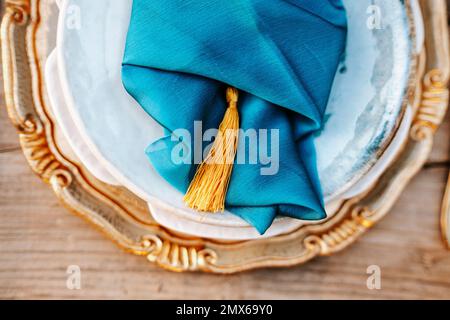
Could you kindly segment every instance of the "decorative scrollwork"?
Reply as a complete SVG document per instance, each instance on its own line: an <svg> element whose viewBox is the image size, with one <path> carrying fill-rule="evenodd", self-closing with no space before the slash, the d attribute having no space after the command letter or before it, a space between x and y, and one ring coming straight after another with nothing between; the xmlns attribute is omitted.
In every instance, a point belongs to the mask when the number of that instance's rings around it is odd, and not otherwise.
<svg viewBox="0 0 450 320"><path fill-rule="evenodd" d="M7 0L6 3L6 15L8 15L15 23L19 25L23 25L27 23L30 13L30 1L28 0Z"/></svg>
<svg viewBox="0 0 450 320"><path fill-rule="evenodd" d="M53 186L54 190L61 189L63 189L67 187L72 183L73 177L70 171L63 169L57 169L52 172L52 174L50 180L50 184Z"/></svg>
<svg viewBox="0 0 450 320"><path fill-rule="evenodd" d="M414 140L421 141L434 134L437 129L442 122L446 112L449 100L449 92L446 81L443 77L443 73L439 70L433 69L424 76L423 86L422 101L411 130L411 135Z"/></svg>
<svg viewBox="0 0 450 320"><path fill-rule="evenodd" d="M55 157L49 148L46 136L45 135L45 131L42 125L39 121L35 121L30 118L23 123L23 128L19 135L20 139L20 143L26 158L30 166L36 174L37 174L46 182L50 182L51 177L55 174L55 171L64 168Z"/></svg>
<svg viewBox="0 0 450 320"><path fill-rule="evenodd" d="M148 251L147 258L150 262L155 263L166 269L177 272L207 270L209 265L214 265L217 260L217 254L213 251L209 249L183 246L166 240L161 240L158 236L152 235L144 237L142 244Z"/></svg>
<svg viewBox="0 0 450 320"><path fill-rule="evenodd" d="M310 252L314 254L325 256L341 250L348 244L356 239L358 235L362 233L373 226L375 224L371 218L375 213L364 207L357 207L353 209L349 218L344 220L336 226L327 232L319 235L312 235L305 238L304 241L305 248Z"/></svg>

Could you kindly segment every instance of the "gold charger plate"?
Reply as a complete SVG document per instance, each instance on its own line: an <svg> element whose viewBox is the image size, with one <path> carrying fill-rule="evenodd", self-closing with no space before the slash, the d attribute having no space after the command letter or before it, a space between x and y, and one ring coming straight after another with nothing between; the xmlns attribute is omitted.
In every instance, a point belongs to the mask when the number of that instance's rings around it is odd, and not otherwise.
<svg viewBox="0 0 450 320"><path fill-rule="evenodd" d="M94 225L122 248L134 254L145 256L150 261L172 271L203 271L219 273L233 273L263 267L286 267L300 264L319 256L330 255L346 248L373 226L388 212L412 177L418 172L428 157L433 143L433 134L443 119L448 103L449 52L446 7L445 0L420 0L425 19L426 49L418 58L417 83L412 84L409 99L415 113L415 120L410 130L410 136L403 146L401 154L371 189L363 195L344 201L333 217L322 223L304 226L288 234L266 239L236 242L227 242L185 237L170 231L159 225L151 217L146 204L125 188L108 186L94 178L75 160L64 154L58 140L54 123L51 115L42 74L46 56L43 47L46 39L42 31L49 1L39 0L6 0L1 29L2 52L6 105L11 120L17 129L24 154L34 172L52 187L59 199L70 209Z"/></svg>

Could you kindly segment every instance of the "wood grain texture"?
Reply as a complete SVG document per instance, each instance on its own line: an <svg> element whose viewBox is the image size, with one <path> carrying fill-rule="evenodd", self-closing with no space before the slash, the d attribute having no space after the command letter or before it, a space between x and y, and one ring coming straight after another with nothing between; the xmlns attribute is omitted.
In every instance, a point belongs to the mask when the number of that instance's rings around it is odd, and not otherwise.
<svg viewBox="0 0 450 320"><path fill-rule="evenodd" d="M356 299L408 298L429 299L450 299L450 252L445 250L440 238L439 227L439 209L448 173L450 121L449 117L438 132L433 153L427 165L412 182L390 214L357 243L340 254L331 257L321 258L302 266L289 269L262 270L230 276L220 276L204 274L175 274L164 271L150 264L143 258L124 253L85 222L61 207L49 187L32 174L20 150L16 133L7 118L2 90L0 90L0 298L51 299L57 298L96 299L173 299L177 298L234 299L307 299L311 298ZM373 291L366 288L366 270L369 265L380 265L382 273L382 289ZM66 288L66 270L69 265L79 265L82 272L82 289L73 291Z"/></svg>

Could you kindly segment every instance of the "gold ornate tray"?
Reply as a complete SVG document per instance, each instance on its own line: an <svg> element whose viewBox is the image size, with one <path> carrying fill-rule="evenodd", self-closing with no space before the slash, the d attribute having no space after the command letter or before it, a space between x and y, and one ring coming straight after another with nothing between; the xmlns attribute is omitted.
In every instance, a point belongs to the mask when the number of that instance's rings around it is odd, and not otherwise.
<svg viewBox="0 0 450 320"><path fill-rule="evenodd" d="M426 30L426 49L418 58L417 82L409 96L416 115L410 131L410 136L395 162L366 194L343 202L336 215L323 223L305 226L291 233L266 239L236 242L223 242L187 237L174 233L157 224L151 217L146 204L126 189L107 185L92 177L81 165L64 153L58 142L56 129L50 112L42 75L45 55L42 43L46 40L41 31L50 1L41 0L6 0L6 9L3 17L1 31L3 67L6 103L9 115L18 132L22 149L33 171L52 187L58 197L69 209L89 221L122 248L134 254L146 256L148 260L172 271L203 271L219 273L232 273L263 267L286 267L300 264L319 256L330 255L344 249L355 241L382 218L390 209L404 188L425 162L431 150L433 135L443 118L448 104L449 50L445 0L421 0Z"/></svg>

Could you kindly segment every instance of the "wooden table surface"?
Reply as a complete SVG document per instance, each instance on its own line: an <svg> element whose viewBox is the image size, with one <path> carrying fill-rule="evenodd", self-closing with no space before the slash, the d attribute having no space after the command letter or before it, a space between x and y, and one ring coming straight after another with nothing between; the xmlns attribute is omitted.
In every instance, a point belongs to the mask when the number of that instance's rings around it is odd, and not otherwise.
<svg viewBox="0 0 450 320"><path fill-rule="evenodd" d="M437 135L435 147L427 165L408 187L397 204L387 217L357 243L338 255L318 259L305 265L289 269L260 270L231 276L219 276L207 274L177 274L164 271L150 264L143 258L124 253L84 221L70 213L60 205L50 189L31 172L21 152L16 133L9 121L4 106L3 92L0 88L0 299L10 298L41 299L67 298L86 299L176 299L283 299L325 298L340 299L378 299L387 298L450 299L450 252L445 249L440 237L439 224L439 211L450 165L450 120L448 116ZM71 265L78 265L81 269L81 290L67 290L67 268ZM367 268L372 265L381 267L381 290L371 290L367 288Z"/></svg>

